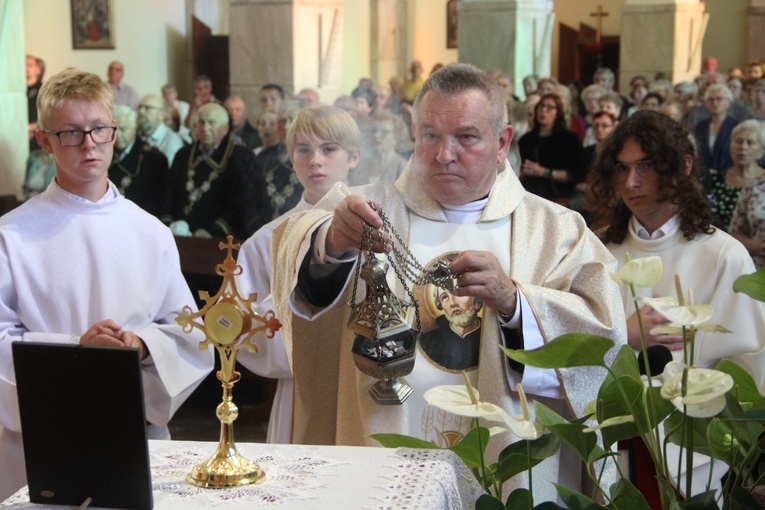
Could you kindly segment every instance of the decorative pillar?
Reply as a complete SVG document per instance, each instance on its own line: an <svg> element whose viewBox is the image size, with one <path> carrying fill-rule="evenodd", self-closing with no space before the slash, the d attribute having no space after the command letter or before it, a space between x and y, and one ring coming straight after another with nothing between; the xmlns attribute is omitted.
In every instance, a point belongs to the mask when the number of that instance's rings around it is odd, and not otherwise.
<svg viewBox="0 0 765 510"><path fill-rule="evenodd" d="M407 59L408 9L406 0L371 0L370 4L371 24L370 28L371 36L370 52L371 76L375 81L384 83L387 78L396 75L403 77L407 75Z"/></svg>
<svg viewBox="0 0 765 510"><path fill-rule="evenodd" d="M747 63L757 59L762 59L765 55L765 22L765 0L752 0L748 13Z"/></svg>
<svg viewBox="0 0 765 510"><path fill-rule="evenodd" d="M340 94L342 83L343 59L343 0L231 0L230 11L229 57L231 93L242 96L251 111L258 111L260 86L269 83L276 83L284 86L287 94L293 94L305 87L316 88L323 98L335 97Z"/></svg>
<svg viewBox="0 0 765 510"><path fill-rule="evenodd" d="M551 68L551 41L555 20L552 0L459 0L458 5L458 49L459 61L473 64L484 70L499 69L513 77L516 90L522 90L522 78L532 73L541 76L550 76Z"/></svg>
<svg viewBox="0 0 765 510"><path fill-rule="evenodd" d="M665 72L672 83L687 80L692 80L700 73L702 56L702 44L709 16L705 11L705 5L698 0L627 0L622 12L622 31L620 49L620 83L627 84L635 75L645 75L651 77L658 71Z"/></svg>
<svg viewBox="0 0 765 510"><path fill-rule="evenodd" d="M4 114L0 118L0 194L13 194L21 198L21 187L24 179L29 149L27 132L28 120L26 88L24 18L24 3L13 0L0 0L0 58L3 62L3 71L0 75L0 108Z"/></svg>

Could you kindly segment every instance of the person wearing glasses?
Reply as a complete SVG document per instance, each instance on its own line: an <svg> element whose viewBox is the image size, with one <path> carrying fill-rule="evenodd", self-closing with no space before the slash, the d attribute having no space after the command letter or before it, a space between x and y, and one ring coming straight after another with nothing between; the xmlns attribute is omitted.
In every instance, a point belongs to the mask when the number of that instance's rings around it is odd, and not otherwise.
<svg viewBox="0 0 765 510"><path fill-rule="evenodd" d="M673 275L678 275L686 297L690 288L696 304L710 304L715 312L710 320L733 330L733 334L698 330L695 337L693 360L696 367L712 368L722 359L730 359L749 372L761 392L765 391L765 311L762 304L741 293L733 293L733 282L741 275L754 273L755 267L744 245L712 224L713 218L699 181L702 165L692 139L681 124L660 112L640 111L621 122L604 142L590 173L589 182L598 225L608 225L598 233L621 267L625 262L627 252L632 259L650 256L661 256L664 276L655 286L634 288L639 297L677 297ZM647 345L663 345L671 350L675 361L683 361L683 337L679 335L651 334L653 328L666 325L666 320L645 304L640 310ZM720 478L728 468L723 462L716 462L710 479L709 471L712 467L698 454L694 458L693 495L706 490L707 480L712 480L713 488L720 488ZM638 351L641 345L637 315L629 288L620 286L627 324L628 344ZM678 462L668 461L669 469L675 469ZM670 444L670 456L675 447Z"/></svg>
<svg viewBox="0 0 765 510"><path fill-rule="evenodd" d="M181 136L176 132L172 130L164 123L165 109L163 100L159 95L153 94L149 94L142 97L139 103L137 121L138 133L142 140L148 144L157 148L164 154L168 161L168 165L172 165L175 155L185 144Z"/></svg>
<svg viewBox="0 0 765 510"><path fill-rule="evenodd" d="M54 156L57 175L46 190L0 218L0 403L0 465L4 466L0 482L0 501L7 498L26 483L11 345L12 341L61 343L136 349L140 353L149 438L170 438L167 424L175 412L213 367L213 352L198 350L201 335L186 335L174 320L184 307L195 303L181 272L178 252L170 231L160 221L123 197L107 178L117 127L112 115L112 90L96 75L69 68L43 83L37 102L39 115L36 136L43 149Z"/></svg>

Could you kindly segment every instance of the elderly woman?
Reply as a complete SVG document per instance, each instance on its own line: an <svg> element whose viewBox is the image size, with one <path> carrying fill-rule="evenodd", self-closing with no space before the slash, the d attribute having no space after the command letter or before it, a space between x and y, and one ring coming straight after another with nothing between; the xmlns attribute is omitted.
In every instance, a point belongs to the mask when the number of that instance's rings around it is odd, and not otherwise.
<svg viewBox="0 0 765 510"><path fill-rule="evenodd" d="M731 147L736 165L725 173L738 172L742 187L730 221L729 232L732 236L742 242L752 256L755 265L758 269L765 265L765 169L757 164L757 160L765 155L765 129L757 120L747 120L738 125L733 135L734 141Z"/></svg>
<svg viewBox="0 0 765 510"><path fill-rule="evenodd" d="M594 114L600 111L600 99L607 92L599 85L593 84L584 88L581 94L582 101L586 112L583 118L586 128L585 138L583 142L584 147L595 145L597 141L592 132L591 126Z"/></svg>
<svg viewBox="0 0 765 510"><path fill-rule="evenodd" d="M520 179L526 189L530 192L559 203L566 205L575 191L575 186L585 178L581 168L581 158L582 146L577 136L566 128L563 105L557 94L544 94L534 108L534 127L519 140L519 148L522 162Z"/></svg>
<svg viewBox="0 0 765 510"><path fill-rule="evenodd" d="M731 133L730 152L734 164L723 173L712 176L708 197L711 211L717 216L716 226L723 229L727 230L742 189L747 183L765 176L765 170L758 163L758 159L762 157L765 144L763 139L763 130L758 121L748 120L737 125Z"/></svg>
<svg viewBox="0 0 765 510"><path fill-rule="evenodd" d="M753 118L760 121L765 121L765 79L759 79L749 86L749 96L752 110Z"/></svg>
<svg viewBox="0 0 765 510"><path fill-rule="evenodd" d="M733 164L730 152L731 134L738 121L727 114L733 100L732 91L724 84L715 84L708 87L704 95L704 103L710 114L710 118L702 121L697 124L694 131L700 156L709 175L723 172ZM707 186L710 181L707 177Z"/></svg>

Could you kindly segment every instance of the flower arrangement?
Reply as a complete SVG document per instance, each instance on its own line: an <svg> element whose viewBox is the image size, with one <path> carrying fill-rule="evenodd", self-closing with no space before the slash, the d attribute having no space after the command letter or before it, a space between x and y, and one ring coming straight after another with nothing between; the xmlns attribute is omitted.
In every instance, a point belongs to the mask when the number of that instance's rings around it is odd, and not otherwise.
<svg viewBox="0 0 765 510"><path fill-rule="evenodd" d="M531 421L524 392L519 384L518 393L523 409L522 416L511 416L498 406L480 401L480 396L465 377L465 386L440 386L424 393L429 404L473 420L473 427L463 439L451 448L473 472L486 492L476 503L477 510L528 509L561 509L555 502L535 502L530 489L516 489L505 498L501 491L503 482L524 471L529 471L529 487L533 487L533 466L556 453L562 442L568 445L585 465L597 492L586 495L556 483L557 494L568 508L650 509L644 496L624 475L611 487L603 487L601 477L608 462L616 464L614 447L618 441L637 438L643 441L653 461L663 509L716 509L763 508L752 495L752 488L765 483L765 464L760 468L765 448L765 401L751 376L735 363L723 360L713 369L697 368L693 359L696 331L729 332L726 328L711 322L713 311L710 305L694 304L692 290L685 295L676 277L677 296L662 298L637 298L634 287L651 287L663 276L660 257L628 260L612 279L630 288L636 309L647 303L668 320L670 325L652 329L651 334L678 333L687 339L682 362L668 362L660 376L651 373L650 363L646 363L646 375L641 376L634 350L623 345L610 365L605 362L607 352L615 345L611 339L585 334L566 334L533 351L503 349L509 357L528 366L557 369L591 365L607 369L596 400L587 407L587 415L570 422L539 402L535 404L536 421ZM729 467L721 492L711 489L710 480L704 481L707 490L692 492L693 454L702 454ZM478 419L506 426L523 439L504 448L494 464L484 458L489 439L504 427L485 428ZM765 270L736 279L733 290L765 302ZM370 436L386 447L439 448L432 443L398 434L377 434ZM669 466L667 445L674 444L680 453L677 465ZM638 313L644 359L649 360L642 323ZM684 481L677 473L684 472Z"/></svg>

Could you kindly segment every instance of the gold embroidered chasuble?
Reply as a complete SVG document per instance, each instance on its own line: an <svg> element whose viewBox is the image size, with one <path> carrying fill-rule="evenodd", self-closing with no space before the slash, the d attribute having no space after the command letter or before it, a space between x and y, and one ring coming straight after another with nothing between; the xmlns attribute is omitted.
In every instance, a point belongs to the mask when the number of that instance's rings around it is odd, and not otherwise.
<svg viewBox="0 0 765 510"><path fill-rule="evenodd" d="M377 444L364 437L364 430L415 435L406 416L406 406L387 406L385 412L374 417L377 423L369 423L359 399L370 399L365 390L358 390L366 376L357 371L351 357L351 347L354 334L346 328L351 285L347 285L332 310L308 310L314 320L309 321L292 313L289 296L295 291L295 300L301 300L296 290L297 269L307 252L306 236L332 215L335 205L351 192L380 203L395 228L406 241L409 235L411 213L432 221L447 222L440 205L424 193L411 172L412 161L395 183L371 185L351 189L339 184L313 209L282 224L274 232L272 289L277 315L283 323L282 335L293 369L295 386L292 439L294 443L368 445ZM510 274L529 302L545 343L563 334L575 332L596 334L611 338L620 346L626 342L625 322L617 287L607 275L616 268L616 262L576 213L526 192L507 164L499 173L480 221L487 222L510 216ZM520 414L517 395L508 383L506 358L498 347L502 340L496 311L485 307L479 358L477 385L482 400L498 404L513 414ZM581 416L585 405L594 398L605 373L602 369L585 367L559 370L558 375L565 397L556 411ZM513 440L503 434L492 440L487 458L496 460L496 453ZM552 462L534 471L551 480L557 479L558 462ZM403 296L391 270L388 283ZM538 496L547 498L549 491L545 490ZM535 482L535 495L541 487Z"/></svg>

